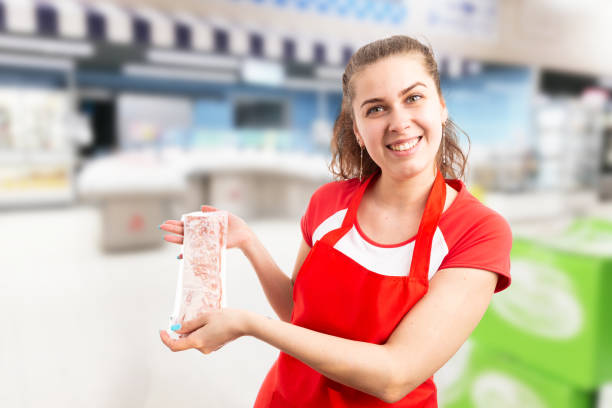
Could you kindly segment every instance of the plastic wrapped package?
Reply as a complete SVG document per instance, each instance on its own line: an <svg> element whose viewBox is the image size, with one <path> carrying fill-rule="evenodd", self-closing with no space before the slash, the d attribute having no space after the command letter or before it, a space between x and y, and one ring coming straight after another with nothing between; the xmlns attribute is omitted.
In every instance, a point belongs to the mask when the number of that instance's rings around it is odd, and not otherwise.
<svg viewBox="0 0 612 408"><path fill-rule="evenodd" d="M181 217L184 227L184 236L182 250L183 258L180 263L174 309L170 321L170 327L175 324L193 319L207 310L218 310L226 306L225 261L227 235L228 213L224 211L214 211L212 212L196 212L185 214ZM177 339L177 334L168 329L168 334Z"/></svg>

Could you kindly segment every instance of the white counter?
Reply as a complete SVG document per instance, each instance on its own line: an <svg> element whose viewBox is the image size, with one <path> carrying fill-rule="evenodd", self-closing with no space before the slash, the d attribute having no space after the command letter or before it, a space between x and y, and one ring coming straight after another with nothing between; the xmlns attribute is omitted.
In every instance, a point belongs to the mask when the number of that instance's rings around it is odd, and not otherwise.
<svg viewBox="0 0 612 408"><path fill-rule="evenodd" d="M184 192L187 187L187 177L195 175L213 175L223 173L255 174L284 176L298 178L315 182L324 182L332 179L327 167L327 158L299 153L281 153L274 151L235 150L231 149L182 151L178 149L169 149L161 152L147 151L139 153L123 153L93 160L85 165L77 179L78 193L84 197L100 197L106 195L148 193L173 193Z"/></svg>
<svg viewBox="0 0 612 408"><path fill-rule="evenodd" d="M202 204L209 204L229 211L244 218L274 215L278 217L298 218L305 208L311 195L317 187L331 180L326 157L296 153L280 153L275 151L203 150L184 151L179 149L168 149L161 151L148 151L136 153L124 153L94 160L86 164L77 179L78 196L85 201L98 203L104 219L102 238L103 247L110 250L159 245L157 226L166 219L178 219L182 213L198 210Z"/></svg>

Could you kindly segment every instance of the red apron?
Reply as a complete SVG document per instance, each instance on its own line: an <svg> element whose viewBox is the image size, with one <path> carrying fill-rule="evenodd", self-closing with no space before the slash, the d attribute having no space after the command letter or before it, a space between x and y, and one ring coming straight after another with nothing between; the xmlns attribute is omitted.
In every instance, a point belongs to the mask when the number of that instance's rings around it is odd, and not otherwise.
<svg viewBox="0 0 612 408"><path fill-rule="evenodd" d="M328 233L313 245L298 274L293 291L294 306L291 319L293 324L338 337L383 345L404 316L428 290L428 273L432 241L445 201L446 187L442 175L438 171L419 226L409 276L389 276L376 273L365 268L349 257L334 248L335 243L350 230L355 223L358 206L369 183L376 175L372 175L361 185L352 198L341 227ZM393 404L388 404L375 397L329 379L290 355L280 351L279 356L266 377L255 402L255 408L325 407L423 407L428 408L437 407L436 388L431 377L401 400Z"/></svg>

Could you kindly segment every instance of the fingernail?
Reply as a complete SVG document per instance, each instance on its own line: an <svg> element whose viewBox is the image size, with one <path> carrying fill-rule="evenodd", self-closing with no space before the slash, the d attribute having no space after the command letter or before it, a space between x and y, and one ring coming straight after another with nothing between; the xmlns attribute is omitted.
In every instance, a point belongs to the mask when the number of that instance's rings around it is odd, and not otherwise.
<svg viewBox="0 0 612 408"><path fill-rule="evenodd" d="M161 229L161 225L162 224L158 225L158 228Z"/></svg>
<svg viewBox="0 0 612 408"><path fill-rule="evenodd" d="M172 331L176 331L180 329L181 328L181 324L174 324L176 325L172 325L171 328Z"/></svg>
<svg viewBox="0 0 612 408"><path fill-rule="evenodd" d="M180 255L179 255L175 258L180 259Z"/></svg>

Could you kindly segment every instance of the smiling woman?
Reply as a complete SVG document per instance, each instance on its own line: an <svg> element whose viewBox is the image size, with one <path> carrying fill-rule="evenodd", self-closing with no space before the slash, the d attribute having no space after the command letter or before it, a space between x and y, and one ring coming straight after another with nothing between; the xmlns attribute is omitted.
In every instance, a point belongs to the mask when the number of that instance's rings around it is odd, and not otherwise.
<svg viewBox="0 0 612 408"><path fill-rule="evenodd" d="M269 301L282 321L269 320L251 312L227 309L208 313L185 324L178 332L186 336L176 341L161 332L162 340L173 351L195 348L206 354L241 336L253 336L279 349L279 356L264 380L255 403L255 408L316 407L438 407L433 375L461 347L481 319L493 294L510 285L509 258L513 236L505 219L476 200L457 177L462 176L466 158L458 146L453 126L440 90L438 71L431 50L410 37L397 36L370 43L353 54L343 76L343 107L334 127L332 171L341 179L321 186L313 195L301 222L303 237L291 279L280 270L259 240L242 219L230 214L228 228L228 248L239 247L249 259ZM164 224L162 229L182 235L182 226L175 221ZM166 236L167 241L181 243L182 237Z"/></svg>
<svg viewBox="0 0 612 408"><path fill-rule="evenodd" d="M440 79L433 51L414 39L404 36L395 36L390 38L374 42L363 47L349 60L343 76L343 101L340 113L335 123L332 144L332 162L330 168L335 175L342 179L347 179L358 176L358 171L362 168L362 177L367 177L380 169L380 163L371 157L373 153L360 137L355 138L363 127L381 124L380 120L374 122L370 119L379 118L381 114L389 114L391 110L396 111L400 106L389 105L392 101L389 97L410 106L414 115L427 113L424 108L435 109L439 106L441 116L433 125L442 130L435 164L446 178L462 178L467 158L459 146L457 138L458 128L448 116L440 85ZM421 140L422 134L412 140L404 135L403 139L386 145L396 151L408 150ZM400 92L396 94L383 95L395 86ZM373 64L384 58L387 64ZM360 100L356 100L356 92L359 92ZM365 77L363 82L358 77ZM434 127L434 135L438 131ZM356 89L358 83L360 90Z"/></svg>

